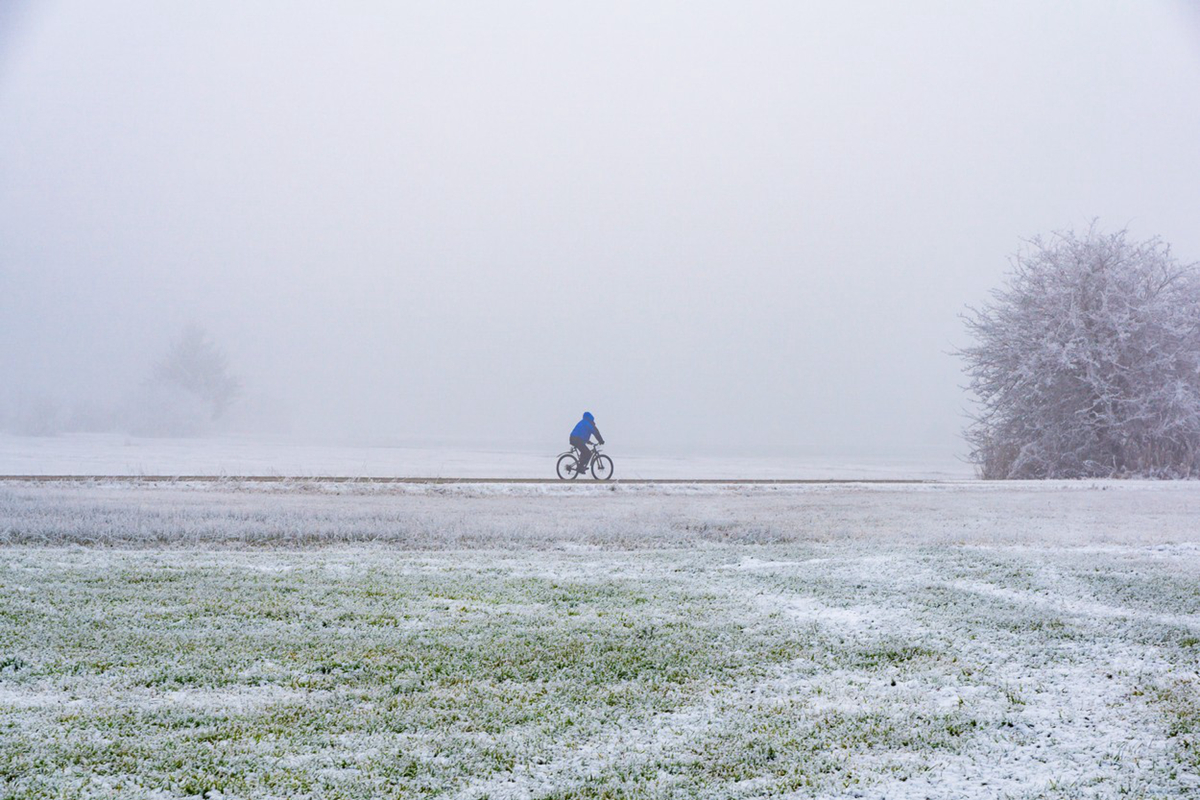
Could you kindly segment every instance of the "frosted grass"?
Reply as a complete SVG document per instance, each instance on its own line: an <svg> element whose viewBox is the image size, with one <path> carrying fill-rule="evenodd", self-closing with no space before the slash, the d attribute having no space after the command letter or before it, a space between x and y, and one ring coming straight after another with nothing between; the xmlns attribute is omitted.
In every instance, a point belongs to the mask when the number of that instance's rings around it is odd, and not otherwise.
<svg viewBox="0 0 1200 800"><path fill-rule="evenodd" d="M1200 548L1186 518L1195 501L1190 485L1083 486L624 491L379 490L371 487L3 487L8 546L0 549L0 797L616 798L899 797L1200 797ZM76 535L55 545L29 545L34 521L44 537ZM100 533L136 523L138 535L106 539ZM416 518L428 527L388 535Z"/></svg>
<svg viewBox="0 0 1200 800"><path fill-rule="evenodd" d="M1200 483L1109 482L987 483L972 482L917 485L658 486L585 483L578 485L398 485L305 481L277 484L227 482L212 484L114 482L55 485L0 482L0 544L217 545L309 545L375 542L416 549L495 548L536 549L575 546L628 549L739 543L750 544L854 540L941 544L1007 543L1097 545L1107 543L1194 544L1200 511Z"/></svg>

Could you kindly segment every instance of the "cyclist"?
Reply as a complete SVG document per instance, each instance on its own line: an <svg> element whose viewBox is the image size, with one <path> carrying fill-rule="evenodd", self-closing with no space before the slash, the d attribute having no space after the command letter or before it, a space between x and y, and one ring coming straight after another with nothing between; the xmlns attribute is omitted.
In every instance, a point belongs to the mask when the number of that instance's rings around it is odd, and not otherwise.
<svg viewBox="0 0 1200 800"><path fill-rule="evenodd" d="M588 445L592 436L596 437L598 444L604 445L604 440L595 424L594 417L591 412L584 412L582 418L571 431L569 439L570 445L580 451L580 457L576 471L579 475L584 473L592 456L592 452Z"/></svg>

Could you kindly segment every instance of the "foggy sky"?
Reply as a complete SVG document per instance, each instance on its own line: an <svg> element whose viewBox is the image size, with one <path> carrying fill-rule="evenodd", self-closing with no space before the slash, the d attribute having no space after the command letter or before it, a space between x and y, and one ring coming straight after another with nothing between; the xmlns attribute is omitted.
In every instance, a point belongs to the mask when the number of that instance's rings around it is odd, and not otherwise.
<svg viewBox="0 0 1200 800"><path fill-rule="evenodd" d="M1166 238L1184 261L1200 259L1200 24L1185 2L843 3L166 3L112 1L11 4L0 16L0 370L5 390L113 401L146 376L150 363L188 320L202 324L227 351L264 428L369 441L428 439L514 443L557 450L582 410L591 409L614 449L672 454L705 447L741 452L962 452L962 366L949 352L965 342L959 312L986 299L1024 236L1090 223Z"/></svg>

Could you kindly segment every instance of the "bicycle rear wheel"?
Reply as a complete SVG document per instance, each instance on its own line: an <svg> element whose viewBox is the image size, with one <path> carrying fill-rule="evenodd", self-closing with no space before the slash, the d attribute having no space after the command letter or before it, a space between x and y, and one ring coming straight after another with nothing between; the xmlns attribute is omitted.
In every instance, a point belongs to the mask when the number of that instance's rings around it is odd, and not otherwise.
<svg viewBox="0 0 1200 800"><path fill-rule="evenodd" d="M557 476L563 480L573 480L577 476L576 469L578 461L575 455L569 453L559 456L556 467Z"/></svg>
<svg viewBox="0 0 1200 800"><path fill-rule="evenodd" d="M600 455L593 459L591 466L591 474L594 479L603 481L610 480L613 475L614 467L612 459L606 455Z"/></svg>

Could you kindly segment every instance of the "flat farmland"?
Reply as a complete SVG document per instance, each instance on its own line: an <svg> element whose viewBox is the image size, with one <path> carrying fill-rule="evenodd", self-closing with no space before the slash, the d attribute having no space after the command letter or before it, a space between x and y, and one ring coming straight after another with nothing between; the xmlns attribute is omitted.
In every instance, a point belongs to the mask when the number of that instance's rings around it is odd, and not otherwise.
<svg viewBox="0 0 1200 800"><path fill-rule="evenodd" d="M132 480L61 485L0 483L0 797L141 797L738 798L1186 797L1200 794L1200 484L1108 483L750 486L569 486L178 483L148 485Z"/></svg>

